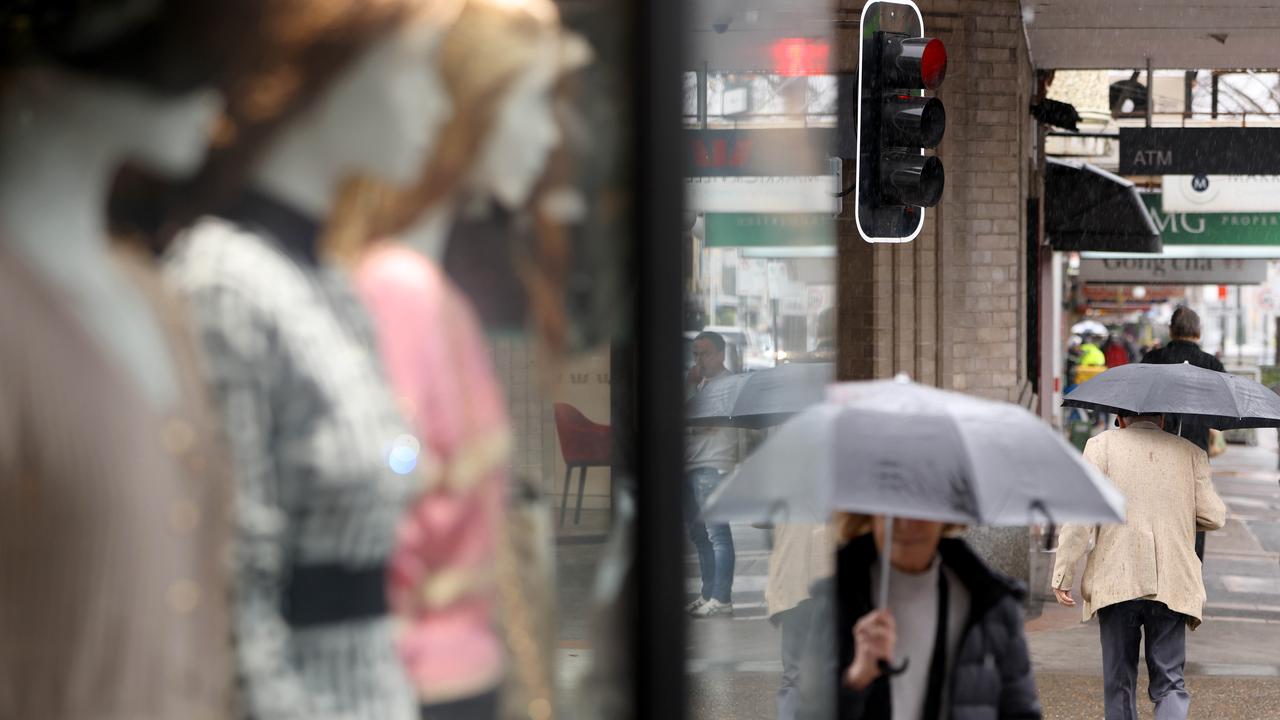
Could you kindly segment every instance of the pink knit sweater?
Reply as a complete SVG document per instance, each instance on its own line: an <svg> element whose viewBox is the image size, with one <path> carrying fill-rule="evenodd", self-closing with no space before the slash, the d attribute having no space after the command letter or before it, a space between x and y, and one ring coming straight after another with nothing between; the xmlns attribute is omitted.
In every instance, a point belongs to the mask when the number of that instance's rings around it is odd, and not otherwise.
<svg viewBox="0 0 1280 720"><path fill-rule="evenodd" d="M466 698L495 688L503 674L503 648L495 628L496 590L494 583L497 545L505 506L511 436L504 400L478 320L466 299L433 262L402 244L382 241L362 261L356 273L357 288L377 326L381 354L392 386L423 444L440 463L439 479L402 522L398 546L391 563L388 586L392 606L404 622L400 639L401 654L424 705Z"/></svg>

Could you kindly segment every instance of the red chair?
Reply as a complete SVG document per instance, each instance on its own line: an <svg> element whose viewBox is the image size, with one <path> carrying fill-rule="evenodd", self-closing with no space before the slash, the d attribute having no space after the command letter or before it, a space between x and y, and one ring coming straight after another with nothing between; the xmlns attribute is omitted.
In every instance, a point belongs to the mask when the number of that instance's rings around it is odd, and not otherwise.
<svg viewBox="0 0 1280 720"><path fill-rule="evenodd" d="M611 466L612 446L611 426L592 422L573 406L563 403L555 403L554 409L557 432L566 470L559 524L564 526L570 482L573 471L579 469L579 484L574 519L574 525L579 524L588 467Z"/></svg>

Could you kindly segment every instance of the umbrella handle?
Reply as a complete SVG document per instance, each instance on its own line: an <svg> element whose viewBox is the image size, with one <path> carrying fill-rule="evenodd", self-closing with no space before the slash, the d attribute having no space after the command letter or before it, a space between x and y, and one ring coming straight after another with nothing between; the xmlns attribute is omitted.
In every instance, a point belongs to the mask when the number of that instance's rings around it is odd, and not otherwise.
<svg viewBox="0 0 1280 720"><path fill-rule="evenodd" d="M891 574L891 564L890 560L892 552L894 521L893 516L887 514L884 518L883 545L881 555L881 568L877 608L887 609L889 594L889 586Z"/></svg>
<svg viewBox="0 0 1280 720"><path fill-rule="evenodd" d="M894 520L893 516L886 515L883 542L883 549L881 553L881 567L878 608L886 609L888 604L890 575ZM890 677L904 673L909 664L909 659L904 659L900 666L895 667L884 659L878 661L877 665L883 676Z"/></svg>
<svg viewBox="0 0 1280 720"><path fill-rule="evenodd" d="M895 667L885 660L881 659L876 663L883 677L890 677L902 674L909 668L909 659L904 659L899 667Z"/></svg>

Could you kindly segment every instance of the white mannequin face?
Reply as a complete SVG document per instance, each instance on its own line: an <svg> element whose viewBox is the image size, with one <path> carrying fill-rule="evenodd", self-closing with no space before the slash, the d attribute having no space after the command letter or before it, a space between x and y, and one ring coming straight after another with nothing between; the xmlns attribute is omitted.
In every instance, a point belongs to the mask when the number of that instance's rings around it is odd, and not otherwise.
<svg viewBox="0 0 1280 720"><path fill-rule="evenodd" d="M451 116L452 106L434 61L443 34L438 27L419 22L376 43L338 79L319 105L300 122L293 132L306 135L307 145L339 179L357 173L378 177L396 184L406 185L416 180L444 122Z"/></svg>
<svg viewBox="0 0 1280 720"><path fill-rule="evenodd" d="M200 166L208 149L211 128L222 106L222 97L214 90L201 90L173 99L138 98L132 111L124 114L128 117L114 117L110 119L120 123L119 129L123 135L128 132L124 123L130 122L130 155L139 162L157 172L168 176L179 177L190 175Z"/></svg>
<svg viewBox="0 0 1280 720"><path fill-rule="evenodd" d="M549 155L561 141L561 132L554 113L552 91L559 74L553 47L549 41L543 51L511 87L503 102L470 179L472 188L490 195L507 208L514 210L524 205L544 171Z"/></svg>
<svg viewBox="0 0 1280 720"><path fill-rule="evenodd" d="M154 95L142 88L124 83L112 83L54 71L36 71L25 80L48 112L72 122L80 123L91 132L120 159L137 161L151 171L167 177L184 177L195 171L204 159L209 142L211 128L222 106L221 94L211 89L199 89L180 96L171 97Z"/></svg>

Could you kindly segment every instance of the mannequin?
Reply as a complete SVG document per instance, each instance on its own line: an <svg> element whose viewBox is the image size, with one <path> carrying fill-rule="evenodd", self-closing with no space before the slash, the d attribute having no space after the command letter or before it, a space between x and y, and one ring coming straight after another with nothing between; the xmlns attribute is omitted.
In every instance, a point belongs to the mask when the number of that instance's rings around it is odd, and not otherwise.
<svg viewBox="0 0 1280 720"><path fill-rule="evenodd" d="M229 719L233 713L227 566L231 485L204 401L188 325L147 264L111 251L103 217L107 190L119 164L133 160L166 177L192 173L205 155L209 127L222 102L213 87L220 56L240 39L225 33L226 21L251 16L252 6L228 1L208 18L200 2L161 0L143 4L105 0L26 18L15 6L0 11L6 41L0 55L0 270L0 464L0 696L0 717L127 717L148 720L175 717Z"/></svg>
<svg viewBox="0 0 1280 720"><path fill-rule="evenodd" d="M491 720L498 716L498 689L504 678L503 643L496 630L500 570L511 439L505 396L493 371L487 340L471 305L439 268L462 195L493 201L512 211L523 209L561 136L552 107L552 87L564 72L586 59L584 45L562 31L553 5L534 1L521 6L473 0L464 9L442 47L441 66L456 111L420 184L411 191L397 192L368 179L348 184L332 225L329 248L356 264L357 286L377 324L380 351L408 419L442 464L439 480L402 524L391 575L391 603L404 622L400 648L418 692L424 720ZM547 663L521 654L538 648L533 637L517 642L516 669L527 691L519 707L551 709L549 685L541 674ZM367 249L371 235L398 220L411 224L403 234ZM541 626L508 613L505 621L513 638ZM531 596L514 602L527 620Z"/></svg>
<svg viewBox="0 0 1280 720"><path fill-rule="evenodd" d="M418 23L377 44L343 75L318 105L280 138L253 174L253 185L317 219L326 217L344 178L361 173L377 176L399 186L414 183L443 123L452 114L450 99L433 64L424 59L433 58L442 36L437 25Z"/></svg>
<svg viewBox="0 0 1280 720"><path fill-rule="evenodd" d="M364 172L394 184L414 183L449 107L434 64L445 19L419 16L413 0L374 3L352 0L343 7L355 18L399 6L405 10L388 29L353 48L347 20L326 23L311 42L324 48L345 43L343 65L325 67L328 78L303 77L300 83L313 91L304 108L297 94L282 105L272 133L252 133L255 146L225 147L207 173L243 166L249 189L178 236L166 259L166 273L189 299L206 345L211 386L222 408L239 475L236 647L244 706L254 720L408 720L416 714L411 690L394 648L384 588L385 567L400 515L434 471L430 456L404 428L373 351L372 331L344 276L317 254L318 228L345 177ZM240 129L255 127L248 115L230 118Z"/></svg>
<svg viewBox="0 0 1280 720"><path fill-rule="evenodd" d="M65 295L80 322L144 392L157 409L166 410L175 402L176 383L170 355L154 314L111 262L103 207L114 170L127 160L136 160L155 172L171 177L194 173L207 147L208 133L222 102L213 89L198 89L175 98L155 96L139 88L110 83L47 67L22 72L6 98L0 127L0 242Z"/></svg>
<svg viewBox="0 0 1280 720"><path fill-rule="evenodd" d="M508 90L474 167L460 189L468 192L472 199L491 198L506 210L517 211L525 206L545 168L548 157L561 140L561 132L555 118L552 103L552 88L562 72L556 46L549 43L540 47L528 66ZM457 194L451 194L426 211L417 222L399 236L402 241L438 263L443 261L446 240L459 210Z"/></svg>

